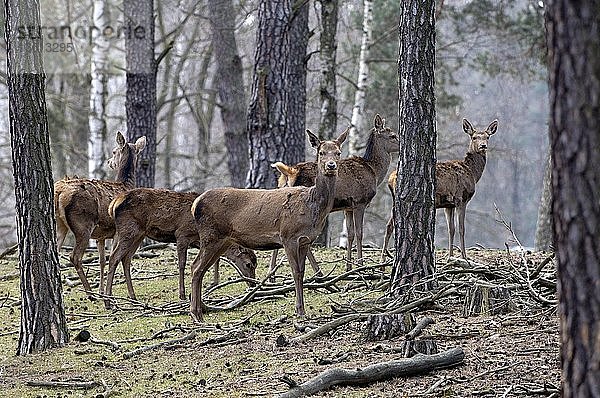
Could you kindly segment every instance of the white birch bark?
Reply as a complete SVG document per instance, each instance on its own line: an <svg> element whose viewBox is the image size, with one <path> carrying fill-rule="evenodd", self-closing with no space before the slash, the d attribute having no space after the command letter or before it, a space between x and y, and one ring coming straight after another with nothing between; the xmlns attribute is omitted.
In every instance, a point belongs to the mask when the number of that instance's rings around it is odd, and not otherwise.
<svg viewBox="0 0 600 398"><path fill-rule="evenodd" d="M106 177L103 167L106 158L105 151L106 132L107 128L106 123L106 107L108 76L107 69L108 60L109 42L106 36L102 34L103 29L109 25L109 3L105 0L93 0L93 18L92 43L90 108L89 118L90 138L88 142L88 174L90 178L95 178L102 179Z"/></svg>
<svg viewBox="0 0 600 398"><path fill-rule="evenodd" d="M363 32L359 60L359 71L358 75L357 86L351 120L351 126L349 134L349 156L358 155L359 149L363 140L361 134L364 130L363 122L364 118L364 109L369 70L367 59L368 59L370 47L372 40L373 0L364 0L363 17ZM339 240L339 247L347 248L347 230L346 221L344 220Z"/></svg>

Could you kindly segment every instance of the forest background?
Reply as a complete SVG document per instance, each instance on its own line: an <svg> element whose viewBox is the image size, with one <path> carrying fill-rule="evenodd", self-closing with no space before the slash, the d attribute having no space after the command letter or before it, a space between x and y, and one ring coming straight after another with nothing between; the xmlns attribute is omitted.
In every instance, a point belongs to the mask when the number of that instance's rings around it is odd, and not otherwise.
<svg viewBox="0 0 600 398"><path fill-rule="evenodd" d="M481 129L494 119L499 121L498 134L491 138L486 169L467 211L467 244L495 248L513 244L511 232L498 222L497 208L524 246L533 246L548 151L547 124L548 116L547 69L544 63L543 2L523 0L483 1L437 1L436 44L437 160L463 158L469 139L462 131L461 121L464 116ZM155 2L155 54L163 56L157 68L157 142L155 186L184 191L199 191L231 184L215 78L217 52L213 50L207 1L198 0L186 1L168 0ZM90 132L90 105L93 14L91 1L48 0L41 2L44 43L44 66L47 76L46 92L54 178L88 175ZM364 144L374 115L379 112L397 132L398 93L397 68L399 6L397 2L375 1L373 6L372 37L368 61L369 71L363 125L358 130ZM339 1L337 32L337 130L349 124L354 104L363 21L363 1ZM108 6L108 23L114 30L107 32L108 77L104 99L106 106L106 131L100 149L105 159L109 157L116 130L126 131L125 98L125 50L121 2L106 2ZM0 246L5 247L16 243L15 213L8 112L0 113ZM235 34L243 67L244 103L248 104L254 61L258 1L231 1L230 17L235 19ZM319 58L320 2L310 2L307 65L306 128L318 130L321 104L319 94L320 62ZM388 190L381 187L365 218L365 243L380 246L392 204ZM330 244L337 245L342 213L330 216ZM442 212L438 212L436 246L445 247L447 240ZM0 108L8 110L8 93L5 73L0 71ZM114 178L106 164L99 177ZM73 37L66 42L62 36L67 26ZM0 59L0 70L6 70L5 57ZM312 159L311 151L307 150L307 159Z"/></svg>

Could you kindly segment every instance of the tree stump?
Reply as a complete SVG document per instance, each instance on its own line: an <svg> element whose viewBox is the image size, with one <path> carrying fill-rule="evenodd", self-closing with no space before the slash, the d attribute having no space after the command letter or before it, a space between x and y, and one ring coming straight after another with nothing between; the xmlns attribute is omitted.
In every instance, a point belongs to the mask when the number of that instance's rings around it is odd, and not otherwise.
<svg viewBox="0 0 600 398"><path fill-rule="evenodd" d="M494 287L475 285L469 289L465 297L463 309L463 316L493 315L511 313L514 309L514 304L511 299L511 294L509 289L502 287Z"/></svg>
<svg viewBox="0 0 600 398"><path fill-rule="evenodd" d="M438 350L437 343L433 340L406 340L399 345L400 353L402 357L409 358L414 356L418 354L423 354L428 355L437 354Z"/></svg>
<svg viewBox="0 0 600 398"><path fill-rule="evenodd" d="M365 338L369 341L377 341L388 340L395 337L404 335L414 328L415 324L414 316L410 313L402 313L398 314L380 314L370 315L365 322Z"/></svg>

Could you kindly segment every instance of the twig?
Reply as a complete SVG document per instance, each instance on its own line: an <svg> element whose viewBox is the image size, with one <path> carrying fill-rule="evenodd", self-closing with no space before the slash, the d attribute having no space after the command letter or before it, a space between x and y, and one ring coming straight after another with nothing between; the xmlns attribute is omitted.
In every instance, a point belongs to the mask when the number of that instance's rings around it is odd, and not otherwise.
<svg viewBox="0 0 600 398"><path fill-rule="evenodd" d="M34 387L66 388L87 389L91 389L100 386L100 383L93 381L38 381L40 380L35 381L27 381L26 385Z"/></svg>
<svg viewBox="0 0 600 398"><path fill-rule="evenodd" d="M194 339L196 337L196 333L193 329L189 334L177 339L174 339L143 347L127 352L123 354L123 358L128 359L136 355L158 348L171 345L177 344L186 341Z"/></svg>

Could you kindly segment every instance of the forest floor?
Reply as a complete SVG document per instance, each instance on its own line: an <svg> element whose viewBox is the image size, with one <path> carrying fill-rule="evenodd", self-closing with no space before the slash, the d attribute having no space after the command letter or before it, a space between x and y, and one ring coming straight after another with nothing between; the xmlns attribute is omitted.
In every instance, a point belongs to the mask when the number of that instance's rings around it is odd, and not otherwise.
<svg viewBox="0 0 600 398"><path fill-rule="evenodd" d="M404 335L383 341L367 341L365 321L349 323L301 343L277 344L300 336L312 327L322 325L344 313L381 311L384 306L391 263L381 273L376 250L368 250L364 266L354 273L345 274L344 251L337 249L318 249L315 254L325 270L329 284L315 283L305 290L307 317L300 321L294 318L294 294L290 292L254 299L238 308L207 313L204 325L195 325L187 314L187 304L177 301L176 253L172 247L143 252L147 255L133 261L134 284L139 302L117 299L117 310L106 310L101 300L89 301L74 283L77 279L73 270L67 267L67 251L61 253L64 300L71 340L66 347L28 356L15 356L19 334L20 312L17 256L0 259L0 395L8 397L248 397L275 396L289 390L282 378L302 383L329 368L356 369L402 357L392 349L404 343ZM441 250L436 253L440 288L448 293L414 309L416 321L427 315L435 321L417 338L436 341L439 353L458 346L464 351L464 360L454 367L357 386L339 386L317 393L316 397L494 397L557 396L560 383L558 315L555 300L556 268L548 253L516 252L468 249L469 265L457 260L447 261L447 251ZM465 316L463 306L469 291L475 285L509 288L504 314ZM225 305L249 291L245 283L238 282L232 267L221 266L222 280L230 283L205 295L208 305ZM290 286L289 268L284 260L273 288ZM91 280L98 280L97 255L90 251L86 256ZM270 252L259 253L258 280L267 274ZM36 382L68 382L66 387L33 387ZM126 297L126 289L120 274L114 295ZM92 339L78 343L74 338L83 330L90 331ZM171 341L163 346L139 353L134 349ZM420 297L416 292L404 302L408 303Z"/></svg>

